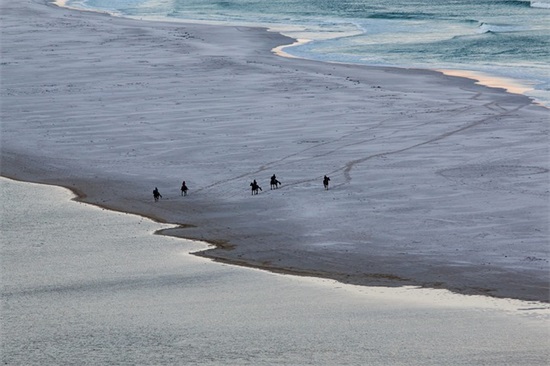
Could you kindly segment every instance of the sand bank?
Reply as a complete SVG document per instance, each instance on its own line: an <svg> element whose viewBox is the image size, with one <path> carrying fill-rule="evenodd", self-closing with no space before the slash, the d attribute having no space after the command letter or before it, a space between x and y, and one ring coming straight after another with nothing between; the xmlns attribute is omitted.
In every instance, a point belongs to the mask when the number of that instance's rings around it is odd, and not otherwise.
<svg viewBox="0 0 550 366"><path fill-rule="evenodd" d="M263 29L136 21L48 6L44 0L2 3L1 175L8 177L69 187L80 194L85 202L183 225L170 234L215 243L220 248L202 253L218 260L281 271L334 278L349 283L392 286L415 285L446 288L457 292L548 301L549 246L548 133L548 110L533 105L528 98L475 84L472 80L442 75L437 72L330 64L278 57L270 50L293 40ZM264 189L258 196L250 196L248 183L255 178ZM269 177L275 173L284 185L277 190L269 190ZM191 195L181 198L178 187L186 179ZM321 177L331 175L331 190L323 191ZM156 185L164 198L155 204L151 192Z"/></svg>

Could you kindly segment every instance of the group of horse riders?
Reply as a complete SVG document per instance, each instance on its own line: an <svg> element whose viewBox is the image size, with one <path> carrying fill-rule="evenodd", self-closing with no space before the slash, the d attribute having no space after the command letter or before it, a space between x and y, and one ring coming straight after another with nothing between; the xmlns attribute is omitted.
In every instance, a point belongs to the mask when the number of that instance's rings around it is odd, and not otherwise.
<svg viewBox="0 0 550 366"><path fill-rule="evenodd" d="M270 179L270 189L277 189L279 185L283 184L279 181L278 181L275 174L273 174ZM262 189L255 180L251 184L250 182L251 190L253 195L258 194L258 191L261 191ZM187 196L188 188L185 181L183 181L181 187L181 196ZM156 203L162 196L159 191L157 187L152 192ZM323 183L325 190L328 190L328 187L330 179L326 174L323 179Z"/></svg>
<svg viewBox="0 0 550 366"><path fill-rule="evenodd" d="M153 196L156 203L162 196L159 191L157 187L155 187L155 189L153 191ZM188 187L187 186L185 181L182 182L181 191L181 195L183 196L187 196Z"/></svg>
<svg viewBox="0 0 550 366"><path fill-rule="evenodd" d="M277 175L273 174L270 179L270 189L277 189L280 184L281 186L281 182L277 180L276 176ZM258 194L258 191L261 191L262 189L255 180L251 183L250 183L252 194Z"/></svg>

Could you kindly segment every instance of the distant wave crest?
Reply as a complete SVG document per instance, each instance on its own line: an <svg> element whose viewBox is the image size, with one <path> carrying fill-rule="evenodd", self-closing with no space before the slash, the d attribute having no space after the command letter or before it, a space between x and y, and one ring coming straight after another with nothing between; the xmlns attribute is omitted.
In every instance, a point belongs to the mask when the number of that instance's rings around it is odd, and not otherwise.
<svg viewBox="0 0 550 366"><path fill-rule="evenodd" d="M501 0L500 2L504 4L505 5L517 6L526 7L537 8L546 9L550 9L550 0Z"/></svg>
<svg viewBox="0 0 550 366"><path fill-rule="evenodd" d="M477 32L481 34L486 33L503 33L516 32L528 30L528 29L529 28L502 24L504 25L502 25L485 23L481 23L478 28Z"/></svg>
<svg viewBox="0 0 550 366"><path fill-rule="evenodd" d="M538 1L531 1L530 4L531 7L536 8L550 9L550 2Z"/></svg>
<svg viewBox="0 0 550 366"><path fill-rule="evenodd" d="M433 18L433 14L423 13L418 13L396 12L381 12L369 15L368 14L367 18L374 19L385 19L396 20L394 19L400 20L405 19L403 20L426 19Z"/></svg>

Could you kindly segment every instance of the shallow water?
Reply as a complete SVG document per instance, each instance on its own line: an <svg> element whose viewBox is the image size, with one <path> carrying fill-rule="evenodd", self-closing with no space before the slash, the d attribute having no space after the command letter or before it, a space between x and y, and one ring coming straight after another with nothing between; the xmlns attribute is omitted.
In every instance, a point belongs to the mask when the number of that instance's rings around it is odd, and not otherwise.
<svg viewBox="0 0 550 366"><path fill-rule="evenodd" d="M77 7L107 11L117 15L143 18L186 19L225 23L267 26L295 38L314 40L309 43L286 49L291 55L325 61L435 69L454 69L484 72L495 77L515 80L528 89L527 93L550 107L550 69L548 65L550 45L550 0L459 0L455 1L429 0L406 1L400 0L283 0L266 2L258 0L143 0L139 1L117 0L68 0L68 5Z"/></svg>
<svg viewBox="0 0 550 366"><path fill-rule="evenodd" d="M2 338L1 363L9 365L79 364L158 365L198 364L203 365L355 365L359 364L380 365L546 365L550 358L548 345L550 310L547 304L452 294L446 291L433 290L376 288L349 286L326 280L278 275L256 270L219 264L188 254L206 247L200 243L154 235L153 231L168 227L136 216L112 212L70 201L73 194L62 188L15 182L1 178L1 208Z"/></svg>

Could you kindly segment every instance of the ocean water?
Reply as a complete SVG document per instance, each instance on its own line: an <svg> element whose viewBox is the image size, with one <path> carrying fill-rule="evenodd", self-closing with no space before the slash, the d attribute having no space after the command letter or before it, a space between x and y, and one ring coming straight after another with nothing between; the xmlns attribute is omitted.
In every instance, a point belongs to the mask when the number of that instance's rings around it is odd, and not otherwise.
<svg viewBox="0 0 550 366"><path fill-rule="evenodd" d="M417 68L471 71L518 83L527 89L525 93L550 107L550 0L319 0L68 0L67 6L105 11L121 16L143 18L192 20L267 27L298 39L306 39L310 41L284 50L293 56L325 61Z"/></svg>

